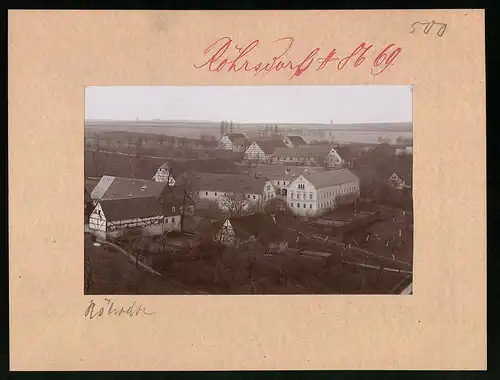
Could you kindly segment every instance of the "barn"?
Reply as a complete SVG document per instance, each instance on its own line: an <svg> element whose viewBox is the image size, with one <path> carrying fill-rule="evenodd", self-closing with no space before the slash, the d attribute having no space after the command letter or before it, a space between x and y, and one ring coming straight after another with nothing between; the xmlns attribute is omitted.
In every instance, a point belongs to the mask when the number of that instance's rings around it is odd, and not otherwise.
<svg viewBox="0 0 500 380"><path fill-rule="evenodd" d="M140 232L140 234L148 236L157 235L161 235L166 232L174 230L180 230L180 207L175 203L171 203L163 202L155 197L136 197L134 198L110 199L104 199L99 201L92 212L89 219L89 227L90 231L102 239L110 237L117 237L129 232Z"/></svg>

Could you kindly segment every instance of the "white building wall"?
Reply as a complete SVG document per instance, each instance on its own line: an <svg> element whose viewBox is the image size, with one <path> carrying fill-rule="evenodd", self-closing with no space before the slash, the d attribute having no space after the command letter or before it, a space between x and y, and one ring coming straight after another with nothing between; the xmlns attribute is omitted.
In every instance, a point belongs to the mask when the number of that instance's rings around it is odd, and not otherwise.
<svg viewBox="0 0 500 380"><path fill-rule="evenodd" d="M221 149L229 150L233 150L233 144L232 142L227 135L225 135L221 137L221 138L218 142L218 147Z"/></svg>
<svg viewBox="0 0 500 380"><path fill-rule="evenodd" d="M253 142L248 148L245 152L244 158L248 160L262 161L266 161L268 157L265 153L258 145L256 142Z"/></svg>
<svg viewBox="0 0 500 380"><path fill-rule="evenodd" d="M89 217L89 229L93 231L99 231L103 233L107 232L106 231L106 225L107 223L106 218L104 214L100 205L101 204L97 204L96 206Z"/></svg>
<svg viewBox="0 0 500 380"><path fill-rule="evenodd" d="M153 177L153 181L154 180L158 182L167 182L168 180L168 185L170 186L174 186L175 184L175 180L174 178L170 176L170 171L166 168L159 168Z"/></svg>
<svg viewBox="0 0 500 380"><path fill-rule="evenodd" d="M218 191L200 190L198 194L199 199L213 201L217 203L221 209L224 209L223 200L227 193ZM243 198L248 202L248 206L255 205L264 200L263 197L264 193L259 194L255 193L246 193L244 194L235 194L239 197L243 196ZM274 189L268 191L271 194L275 194Z"/></svg>
<svg viewBox="0 0 500 380"><path fill-rule="evenodd" d="M315 187L301 175L287 187L287 202L290 208L295 214L303 216L312 216L316 214L317 210L317 193Z"/></svg>
<svg viewBox="0 0 500 380"><path fill-rule="evenodd" d="M348 194L356 194L356 197L359 197L359 181L356 181L343 184L324 187L317 189L302 176L300 176L288 186L287 202L290 208L295 214L303 216L318 216L332 211L337 205L337 197Z"/></svg>
<svg viewBox="0 0 500 380"><path fill-rule="evenodd" d="M337 166L343 164L343 160L335 149L332 148L328 154L328 161L331 166Z"/></svg>

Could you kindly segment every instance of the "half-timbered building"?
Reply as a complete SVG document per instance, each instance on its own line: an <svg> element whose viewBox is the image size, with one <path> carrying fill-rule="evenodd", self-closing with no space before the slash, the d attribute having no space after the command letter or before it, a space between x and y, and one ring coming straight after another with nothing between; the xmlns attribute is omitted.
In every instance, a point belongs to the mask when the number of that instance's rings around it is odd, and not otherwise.
<svg viewBox="0 0 500 380"><path fill-rule="evenodd" d="M246 150L244 155L244 159L250 161L271 162L273 155L277 147L286 148L286 145L282 141L278 140L265 140L261 141L254 141Z"/></svg>
<svg viewBox="0 0 500 380"><path fill-rule="evenodd" d="M89 221L89 229L99 237L103 239L121 236L127 232L138 231L143 235L160 235L166 232L174 230L180 230L180 207L175 203L167 203L154 197L137 197L135 198L109 199L100 200L95 207L90 216Z"/></svg>
<svg viewBox="0 0 500 380"><path fill-rule="evenodd" d="M306 165L318 165L326 167L333 167L342 165L343 161L339 154L333 147L326 145L312 145L296 148L276 148L274 155L274 162L285 164Z"/></svg>
<svg viewBox="0 0 500 380"><path fill-rule="evenodd" d="M260 246L265 250L280 251L284 251L288 248L288 243L284 237L276 223L275 218L270 214L256 213L250 215L228 218L220 222L216 228L215 240L220 243L238 248L242 246Z"/></svg>
<svg viewBox="0 0 500 380"><path fill-rule="evenodd" d="M235 133L231 134L224 134L217 143L218 149L231 150L234 152L243 152L249 147L249 142L246 136L242 133Z"/></svg>

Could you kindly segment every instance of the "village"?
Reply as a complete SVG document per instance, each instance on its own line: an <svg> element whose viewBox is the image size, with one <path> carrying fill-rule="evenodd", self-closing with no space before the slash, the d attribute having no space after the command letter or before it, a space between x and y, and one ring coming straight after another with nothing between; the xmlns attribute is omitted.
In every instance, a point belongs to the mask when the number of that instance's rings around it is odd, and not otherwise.
<svg viewBox="0 0 500 380"><path fill-rule="evenodd" d="M119 292L145 294L361 294L402 293L412 284L413 236L412 173L412 142L402 138L394 145L381 138L377 144L336 143L334 137L305 139L299 131L292 135L273 126L262 126L257 134L236 132L232 122L220 123L220 137L202 136L198 138L118 131L85 132L85 286L88 293ZM127 262L117 264L114 283L119 289L108 289L104 275L117 255ZM138 272L127 279L120 278L125 273Z"/></svg>

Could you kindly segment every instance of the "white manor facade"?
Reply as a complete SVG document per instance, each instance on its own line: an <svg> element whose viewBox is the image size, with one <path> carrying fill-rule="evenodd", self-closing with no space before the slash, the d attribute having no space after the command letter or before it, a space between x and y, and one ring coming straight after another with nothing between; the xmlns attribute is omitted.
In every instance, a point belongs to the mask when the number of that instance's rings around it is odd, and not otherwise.
<svg viewBox="0 0 500 380"><path fill-rule="evenodd" d="M347 169L339 169L335 170L302 174L288 185L287 190L287 203L293 213L302 216L318 216L329 212L336 208L341 197L349 197L353 200L359 198L359 178Z"/></svg>

